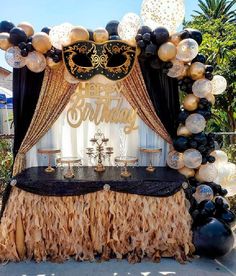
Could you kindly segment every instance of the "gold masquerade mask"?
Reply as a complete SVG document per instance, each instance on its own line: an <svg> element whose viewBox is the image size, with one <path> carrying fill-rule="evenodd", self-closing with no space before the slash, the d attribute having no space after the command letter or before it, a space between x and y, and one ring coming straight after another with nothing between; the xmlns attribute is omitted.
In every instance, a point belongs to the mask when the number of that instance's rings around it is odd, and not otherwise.
<svg viewBox="0 0 236 276"><path fill-rule="evenodd" d="M100 44L95 43L91 41L80 41L75 43L68 46L63 46L63 52L64 62L68 71L72 75L77 79L84 81L91 79L94 75L101 74L112 80L120 80L127 76L131 71L134 64L135 59L136 55L136 47L131 46L123 42L119 41L108 41L104 43Z"/></svg>

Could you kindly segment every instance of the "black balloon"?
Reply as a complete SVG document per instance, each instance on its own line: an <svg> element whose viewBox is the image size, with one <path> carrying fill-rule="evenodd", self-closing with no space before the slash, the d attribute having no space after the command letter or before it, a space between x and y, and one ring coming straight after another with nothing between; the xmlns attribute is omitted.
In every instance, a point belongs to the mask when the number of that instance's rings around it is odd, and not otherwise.
<svg viewBox="0 0 236 276"><path fill-rule="evenodd" d="M223 222L213 217L205 219L202 223L193 226L193 243L196 250L196 254L203 255L213 258L219 257L224 255L229 252L230 252L233 247L234 241L234 237L232 232L229 226Z"/></svg>
<svg viewBox="0 0 236 276"><path fill-rule="evenodd" d="M202 35L200 31L195 29L193 29L187 28L189 29L185 29L189 32L190 36L190 38L194 39L198 44L199 46L202 42Z"/></svg>
<svg viewBox="0 0 236 276"><path fill-rule="evenodd" d="M195 149L199 146L198 145L196 141L191 139L189 142L190 147Z"/></svg>
<svg viewBox="0 0 236 276"><path fill-rule="evenodd" d="M173 145L176 151L180 152L184 152L189 147L188 140L187 138L183 136L181 136L177 137L173 142Z"/></svg>
<svg viewBox="0 0 236 276"><path fill-rule="evenodd" d="M197 145L206 145L207 143L207 135L205 133L201 132L199 133L194 135L193 139L199 144Z"/></svg>
<svg viewBox="0 0 236 276"><path fill-rule="evenodd" d="M203 201L198 205L198 209L201 210L203 210L204 209L206 214L209 216L213 216L214 212L216 211L216 207L214 202L210 200L209 201L205 200Z"/></svg>
<svg viewBox="0 0 236 276"><path fill-rule="evenodd" d="M139 28L138 33L139 34L143 35L143 34L147 33L151 33L152 31L150 27L147 26L143 26Z"/></svg>
<svg viewBox="0 0 236 276"><path fill-rule="evenodd" d="M190 35L188 31L185 30L180 33L180 37L182 40L185 39L190 38Z"/></svg>
<svg viewBox="0 0 236 276"><path fill-rule="evenodd" d="M218 219L222 220L226 223L232 227L234 226L236 221L236 217L234 213L232 211L228 210L223 210L221 213L221 211L216 213L217 220Z"/></svg>
<svg viewBox="0 0 236 276"><path fill-rule="evenodd" d="M115 20L111 20L113 21L109 21L106 26L107 27L105 27L107 31L109 34L109 36L116 35L118 35L117 28L118 30L119 21Z"/></svg>
<svg viewBox="0 0 236 276"><path fill-rule="evenodd" d="M206 63L206 57L202 54L198 54L192 61L192 63L196 62L200 62L204 64Z"/></svg>
<svg viewBox="0 0 236 276"><path fill-rule="evenodd" d="M0 34L1 32L5 32L9 33L11 29L15 27L15 26L12 22L8 21L1 21L0 24Z"/></svg>
<svg viewBox="0 0 236 276"><path fill-rule="evenodd" d="M144 33L146 34L142 34L144 35L142 36L144 41L146 42L150 42L151 40L151 33Z"/></svg>
<svg viewBox="0 0 236 276"><path fill-rule="evenodd" d="M155 44L151 43L150 44L146 46L145 51L145 56L149 57L150 56L155 56L157 51L157 46Z"/></svg>
<svg viewBox="0 0 236 276"><path fill-rule="evenodd" d="M118 35L111 35L110 37L109 35L109 40L121 40L120 36Z"/></svg>
<svg viewBox="0 0 236 276"><path fill-rule="evenodd" d="M140 41L137 41L137 45L142 49L144 49L146 47L146 43L142 40L138 40Z"/></svg>
<svg viewBox="0 0 236 276"><path fill-rule="evenodd" d="M178 121L181 123L185 123L185 121L190 114L190 113L184 110L185 111L181 111L178 116Z"/></svg>
<svg viewBox="0 0 236 276"><path fill-rule="evenodd" d="M19 43L24 42L26 43L27 41L27 36L23 29L18 27L14 27L10 32L10 36L9 40L13 45L18 46Z"/></svg>
<svg viewBox="0 0 236 276"><path fill-rule="evenodd" d="M89 33L89 39L90 41L94 41L93 34L93 30L91 29L87 29L87 30Z"/></svg>
<svg viewBox="0 0 236 276"><path fill-rule="evenodd" d="M46 27L42 28L41 32L43 32L49 34L49 33L51 29L50 27Z"/></svg>
<svg viewBox="0 0 236 276"><path fill-rule="evenodd" d="M214 163L215 161L215 157L213 156L208 156L207 160L209 161L207 162Z"/></svg>
<svg viewBox="0 0 236 276"><path fill-rule="evenodd" d="M213 74L210 72L206 72L205 74L205 78L211 80L213 79Z"/></svg>
<svg viewBox="0 0 236 276"><path fill-rule="evenodd" d="M27 50L30 52L31 52L35 49L34 48L31 42L28 42L26 46Z"/></svg>
<svg viewBox="0 0 236 276"><path fill-rule="evenodd" d="M153 40L154 43L158 45L161 45L168 41L169 37L169 33L167 29L163 27L159 27L155 29L152 34Z"/></svg>
<svg viewBox="0 0 236 276"><path fill-rule="evenodd" d="M21 55L24 57L28 56L28 50L25 48L21 50Z"/></svg>
<svg viewBox="0 0 236 276"><path fill-rule="evenodd" d="M20 42L18 45L18 46L21 50L27 47L25 46L28 45L24 42Z"/></svg>
<svg viewBox="0 0 236 276"><path fill-rule="evenodd" d="M215 68L211 65L206 65L205 70L205 72L209 72L212 73L214 69Z"/></svg>
<svg viewBox="0 0 236 276"><path fill-rule="evenodd" d="M136 41L143 40L143 38L142 34L137 34L135 38Z"/></svg>
<svg viewBox="0 0 236 276"><path fill-rule="evenodd" d="M157 56L155 57L152 59L151 58L150 65L153 69L160 69L161 67L161 61L160 60Z"/></svg>

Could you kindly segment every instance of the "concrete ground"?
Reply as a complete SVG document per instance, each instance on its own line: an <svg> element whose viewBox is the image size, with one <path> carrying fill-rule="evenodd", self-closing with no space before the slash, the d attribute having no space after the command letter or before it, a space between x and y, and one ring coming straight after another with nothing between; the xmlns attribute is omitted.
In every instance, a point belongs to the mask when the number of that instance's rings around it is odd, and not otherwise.
<svg viewBox="0 0 236 276"><path fill-rule="evenodd" d="M61 264L47 262L38 264L34 262L9 263L0 265L0 276L140 276L176 275L179 276L217 276L236 275L236 248L231 253L224 257L216 260L212 260L203 258L194 259L193 261L183 265L179 264L177 261L171 259L163 258L160 263L155 263L148 261L143 261L137 264L130 264L124 260L120 261L114 260L100 263L78 262L71 260Z"/></svg>

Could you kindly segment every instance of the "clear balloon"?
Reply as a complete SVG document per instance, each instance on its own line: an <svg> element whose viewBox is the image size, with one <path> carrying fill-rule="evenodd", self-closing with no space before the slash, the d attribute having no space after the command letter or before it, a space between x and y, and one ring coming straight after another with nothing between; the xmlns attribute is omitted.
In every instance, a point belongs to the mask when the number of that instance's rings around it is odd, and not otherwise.
<svg viewBox="0 0 236 276"><path fill-rule="evenodd" d="M215 75L212 80L211 82L212 84L212 92L214 95L218 95L223 93L226 89L227 87L227 83L226 79L222 76L218 75Z"/></svg>
<svg viewBox="0 0 236 276"><path fill-rule="evenodd" d="M63 44L64 45L68 45L70 42L70 33L73 27L73 25L68 23L63 23L63 24L56 26L55 26L50 30L49 34L50 40L53 46L58 49L62 49Z"/></svg>
<svg viewBox="0 0 236 276"><path fill-rule="evenodd" d="M210 80L204 79L198 79L200 80L196 80L193 84L192 89L194 95L201 98L205 98L206 96L212 92L212 84Z"/></svg>
<svg viewBox="0 0 236 276"><path fill-rule="evenodd" d="M45 68L47 63L46 64L46 59L43 54L39 53L40 52L32 51L34 52L30 52L26 58L26 64L29 70L36 73L42 72Z"/></svg>
<svg viewBox="0 0 236 276"><path fill-rule="evenodd" d="M196 41L190 38L189 39L185 39L180 42L177 46L177 51L176 58L185 62L189 62L191 61L197 56L198 52L198 45Z"/></svg>
<svg viewBox="0 0 236 276"><path fill-rule="evenodd" d="M201 165L199 169L199 176L203 181L208 182L212 182L216 179L218 172L216 166L212 163L206 163L208 164Z"/></svg>
<svg viewBox="0 0 236 276"><path fill-rule="evenodd" d="M179 27L183 20L184 19L185 11L184 1L182 0L178 0L174 1L170 0L145 0L142 2L141 13L141 18L143 22L143 24L148 26L153 29L154 29L161 26L165 26L171 34L176 32L177 28Z"/></svg>
<svg viewBox="0 0 236 276"><path fill-rule="evenodd" d="M205 118L201 115L197 113L196 113L189 115L186 120L185 123L186 128L192 133L196 134L204 130L205 126L206 126L206 122Z"/></svg>
<svg viewBox="0 0 236 276"><path fill-rule="evenodd" d="M185 69L184 62L177 59L175 59L171 61L173 65L169 70L167 74L168 76L173 78L177 78L185 74Z"/></svg>
<svg viewBox="0 0 236 276"><path fill-rule="evenodd" d="M174 150L170 152L169 153L167 159L167 163L170 168L176 169L180 169L184 167L183 156L183 154Z"/></svg>
<svg viewBox="0 0 236 276"><path fill-rule="evenodd" d="M21 68L25 66L26 64L26 58L21 56L21 50L17 47L12 47L8 48L5 54L5 57L7 64L14 68Z"/></svg>
<svg viewBox="0 0 236 276"><path fill-rule="evenodd" d="M184 165L187 167L192 169L197 168L201 165L202 161L202 156L200 152L198 150L194 149L189 149L184 152L183 157Z"/></svg>
<svg viewBox="0 0 236 276"><path fill-rule="evenodd" d="M118 26L118 35L119 35L121 39L125 40L129 40L127 41L134 39L141 25L141 20L139 16L133 13L127 13L122 19Z"/></svg>
<svg viewBox="0 0 236 276"><path fill-rule="evenodd" d="M203 201L204 200L212 200L214 196L213 190L207 185L201 184L203 185L199 185L196 189L196 191L193 195L197 202L199 203Z"/></svg>

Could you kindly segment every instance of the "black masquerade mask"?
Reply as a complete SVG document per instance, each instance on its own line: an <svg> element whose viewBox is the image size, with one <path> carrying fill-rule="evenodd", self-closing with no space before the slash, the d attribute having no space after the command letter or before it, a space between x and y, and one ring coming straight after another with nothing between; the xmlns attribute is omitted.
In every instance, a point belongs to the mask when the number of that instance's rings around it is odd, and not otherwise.
<svg viewBox="0 0 236 276"><path fill-rule="evenodd" d="M101 44L97 44L91 41L80 41L75 43L68 46L64 46L63 49L64 62L66 66L68 71L77 79L84 81L91 79L94 75L101 74L112 80L120 80L127 76L131 71L134 64L136 53L136 47L131 46L123 42L119 41L109 41Z"/></svg>

